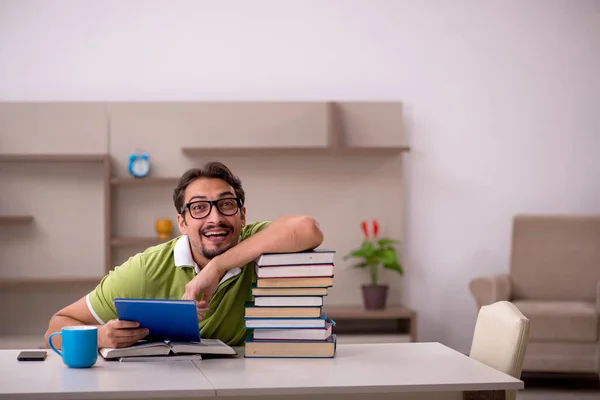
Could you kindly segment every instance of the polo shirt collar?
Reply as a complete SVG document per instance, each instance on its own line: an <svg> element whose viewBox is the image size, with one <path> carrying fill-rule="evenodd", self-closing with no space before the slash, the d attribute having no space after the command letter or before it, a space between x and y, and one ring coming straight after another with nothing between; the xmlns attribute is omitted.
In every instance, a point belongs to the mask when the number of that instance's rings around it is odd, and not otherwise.
<svg viewBox="0 0 600 400"><path fill-rule="evenodd" d="M199 267L193 259L192 253L190 247L189 240L187 235L182 235L177 241L174 247L174 260L175 266L180 267L193 267L197 274L199 271Z"/></svg>

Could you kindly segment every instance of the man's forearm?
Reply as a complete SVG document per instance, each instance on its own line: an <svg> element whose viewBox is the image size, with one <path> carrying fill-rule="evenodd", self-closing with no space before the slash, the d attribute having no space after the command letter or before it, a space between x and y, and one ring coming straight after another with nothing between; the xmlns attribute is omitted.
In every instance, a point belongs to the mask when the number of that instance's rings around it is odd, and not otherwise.
<svg viewBox="0 0 600 400"><path fill-rule="evenodd" d="M267 225L264 229L240 243L214 259L215 265L222 274L228 270L245 264L255 259L263 253L276 252L289 252L302 251L318 247L323 242L323 235L315 219L305 216L286 216L273 221Z"/></svg>
<svg viewBox="0 0 600 400"><path fill-rule="evenodd" d="M59 315L54 315L50 320L48 329L45 334L44 338L46 348L49 348L48 338L52 333L56 332L60 332L63 327L67 326L86 325L80 321L70 317ZM53 336L53 344L57 349L61 349L62 347L61 335Z"/></svg>

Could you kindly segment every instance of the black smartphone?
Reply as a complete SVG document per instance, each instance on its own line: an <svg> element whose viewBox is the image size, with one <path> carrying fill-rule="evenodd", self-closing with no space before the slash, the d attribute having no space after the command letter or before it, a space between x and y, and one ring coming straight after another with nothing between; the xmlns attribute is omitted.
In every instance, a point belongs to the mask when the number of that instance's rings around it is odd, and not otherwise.
<svg viewBox="0 0 600 400"><path fill-rule="evenodd" d="M42 350L38 351L21 351L18 356L17 359L20 361L43 361L46 359L47 353L46 351Z"/></svg>

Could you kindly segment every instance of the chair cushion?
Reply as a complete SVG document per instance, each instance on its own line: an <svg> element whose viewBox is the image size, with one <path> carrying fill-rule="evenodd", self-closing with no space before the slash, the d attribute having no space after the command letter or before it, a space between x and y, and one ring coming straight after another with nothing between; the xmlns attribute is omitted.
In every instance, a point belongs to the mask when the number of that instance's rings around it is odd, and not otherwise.
<svg viewBox="0 0 600 400"><path fill-rule="evenodd" d="M520 300L512 303L531 321L530 340L535 341L562 341L585 342L597 342L599 335L599 317L594 303L590 302L564 301L538 301Z"/></svg>

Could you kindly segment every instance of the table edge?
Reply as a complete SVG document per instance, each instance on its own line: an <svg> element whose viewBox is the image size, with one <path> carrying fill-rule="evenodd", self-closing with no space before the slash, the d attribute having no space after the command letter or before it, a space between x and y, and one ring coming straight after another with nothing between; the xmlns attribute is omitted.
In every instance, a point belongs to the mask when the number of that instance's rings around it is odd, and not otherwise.
<svg viewBox="0 0 600 400"><path fill-rule="evenodd" d="M486 383L463 384L455 383L432 385L421 384L409 385L345 386L331 386L311 387L307 386L301 387L272 387L220 389L216 388L216 396L261 396L294 395L317 395L340 394L350 394L354 393L361 394L390 393L425 393L479 391L502 390L520 390L524 389L524 383L521 381L517 382L507 382L494 384Z"/></svg>
<svg viewBox="0 0 600 400"><path fill-rule="evenodd" d="M136 399L144 398L145 399L162 399L195 398L210 398L218 396L214 387L211 389L195 389L178 391L166 390L123 391L98 391L58 392L16 393L0 392L0 400L8 399L13 400L19 400L23 399L32 400L79 400L83 399L87 400Z"/></svg>

